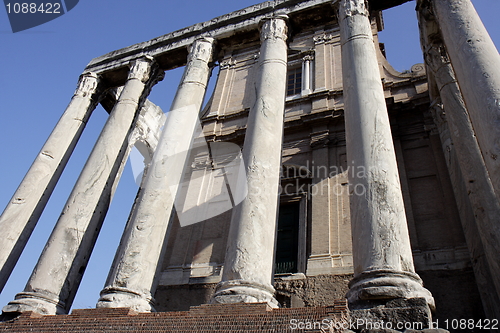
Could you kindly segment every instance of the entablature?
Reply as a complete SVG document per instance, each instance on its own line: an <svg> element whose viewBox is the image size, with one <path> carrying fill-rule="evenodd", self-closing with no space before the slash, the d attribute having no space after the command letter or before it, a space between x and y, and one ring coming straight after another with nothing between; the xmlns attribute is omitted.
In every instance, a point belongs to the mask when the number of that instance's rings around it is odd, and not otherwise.
<svg viewBox="0 0 500 333"><path fill-rule="evenodd" d="M209 36L217 40L219 48L255 42L259 39L258 27L261 20L276 14L284 14L288 16L292 33L297 33L311 27L323 24L333 24L336 20L334 5L335 1L329 0L278 0L264 2L193 25L131 46L114 51L93 59L84 70L101 75L110 87L123 85L127 76L129 62L147 55L154 58L162 70L169 70L185 65L189 47L198 37ZM372 6L374 10L384 9L405 2L401 0L371 0Z"/></svg>

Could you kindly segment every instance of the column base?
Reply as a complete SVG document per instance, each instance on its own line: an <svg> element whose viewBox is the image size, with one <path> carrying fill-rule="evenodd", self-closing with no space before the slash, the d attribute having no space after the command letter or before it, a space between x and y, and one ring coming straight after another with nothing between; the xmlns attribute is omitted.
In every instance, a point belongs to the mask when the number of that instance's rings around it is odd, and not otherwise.
<svg viewBox="0 0 500 333"><path fill-rule="evenodd" d="M101 291L100 296L95 308L116 308L123 307L130 308L136 311L141 312L156 312L154 307L155 301L149 293L147 296L131 290L126 288L114 287L107 287Z"/></svg>
<svg viewBox="0 0 500 333"><path fill-rule="evenodd" d="M44 315L52 315L67 314L67 310L65 308L65 304L60 303L58 298L54 295L50 293L36 292L24 292L16 294L15 300L10 302L2 308L3 313L19 313L31 311Z"/></svg>
<svg viewBox="0 0 500 333"><path fill-rule="evenodd" d="M435 311L435 303L431 293L423 287L422 281L418 275L414 273L388 270L374 270L372 271L365 271L358 275L349 282L349 290L346 295L349 303L349 307L354 309L359 308L370 308L377 305L378 303L383 304L392 299L404 299L421 298L425 299L430 309Z"/></svg>
<svg viewBox="0 0 500 333"><path fill-rule="evenodd" d="M210 304L220 304L243 303L268 303L269 306L275 308L279 308L279 303L274 297L274 288L253 282L241 280L231 280L229 281L220 282L217 286L216 292L211 299Z"/></svg>
<svg viewBox="0 0 500 333"><path fill-rule="evenodd" d="M390 328L390 332L404 331L409 328L413 332L426 332L430 333L429 328L433 328L432 317L430 309L425 298L418 298L404 299L398 298L398 299L385 300L385 304L376 306L366 309L350 309L350 321L356 323L354 332L373 333L386 332L385 329ZM434 333L444 333L438 330Z"/></svg>

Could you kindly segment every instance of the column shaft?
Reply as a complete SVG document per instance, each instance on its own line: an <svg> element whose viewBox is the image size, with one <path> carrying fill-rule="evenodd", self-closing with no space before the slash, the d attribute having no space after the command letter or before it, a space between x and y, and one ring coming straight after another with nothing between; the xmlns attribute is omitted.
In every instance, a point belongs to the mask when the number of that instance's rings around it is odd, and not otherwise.
<svg viewBox="0 0 500 333"><path fill-rule="evenodd" d="M465 104L452 67L442 41L438 23L426 6L421 6L418 13L422 44L430 83L434 80L437 93L430 89L431 98L438 102L442 102L445 112L445 126L449 127L448 134L452 141L452 145L455 150L460 172L463 176L467 197L471 204L475 221L462 217L462 222L471 254L482 253L483 247L487 263L487 268L492 274L479 271L479 279L486 280L487 287L482 294L491 300L484 309L498 314L500 289L500 264L498 260L500 253L500 227L497 223L500 215L500 206L488 174ZM484 258L473 257L473 267L483 264ZM496 289L496 293L491 293L492 283ZM457 197L465 194L456 193Z"/></svg>
<svg viewBox="0 0 500 333"><path fill-rule="evenodd" d="M313 55L308 55L303 58L302 69L303 80L302 95L305 96L311 93L312 92L311 75L311 63L313 59Z"/></svg>
<svg viewBox="0 0 500 333"><path fill-rule="evenodd" d="M279 16L264 20L261 30L261 51L258 66L259 73L256 82L256 101L249 114L243 152L243 156L246 168L248 189L247 197L233 209L222 280L212 300L213 303L264 302L277 306L274 296L273 280L274 250L280 175L286 77L287 73L287 25L285 17Z"/></svg>
<svg viewBox="0 0 500 333"><path fill-rule="evenodd" d="M2 233L0 240L0 293L6 283L43 211L48 200L78 141L89 118L97 103L98 93L98 77L93 73L84 73L80 78L77 89L68 106L27 173L9 203L0 217L0 229Z"/></svg>
<svg viewBox="0 0 500 333"><path fill-rule="evenodd" d="M196 125L199 124L199 115L211 71L209 65L212 57L213 39L206 38L195 41L191 48L184 74L167 119L159 142L132 213L124 233L105 287L101 294L97 307L129 307L141 312L154 311L153 295L157 285L156 276L157 270L161 268L163 244L175 198L175 190L180 183L193 139Z"/></svg>
<svg viewBox="0 0 500 333"><path fill-rule="evenodd" d="M3 312L16 312L33 311L43 314L63 314L68 312L77 290L111 200L112 188L128 145L127 138L133 129L141 101L147 89L146 84L153 82L151 71L152 58L145 58L134 62L123 90L117 103L113 109L71 193L60 217L23 292L16 295L16 299L3 308Z"/></svg>
<svg viewBox="0 0 500 333"><path fill-rule="evenodd" d="M467 107L470 117L497 199L500 198L500 67L500 56L493 42L489 36L470 0L432 0L432 4L441 30L442 36Z"/></svg>
<svg viewBox="0 0 500 333"><path fill-rule="evenodd" d="M347 296L351 304L372 299L381 299L425 297L430 305L434 303L429 292L423 288L421 280L414 272L413 261L399 177L389 121L369 16L365 0L342 0L339 4L339 20L341 37L346 136L348 164L350 169L348 175L351 188L351 196L350 200L353 247L354 278L351 282Z"/></svg>

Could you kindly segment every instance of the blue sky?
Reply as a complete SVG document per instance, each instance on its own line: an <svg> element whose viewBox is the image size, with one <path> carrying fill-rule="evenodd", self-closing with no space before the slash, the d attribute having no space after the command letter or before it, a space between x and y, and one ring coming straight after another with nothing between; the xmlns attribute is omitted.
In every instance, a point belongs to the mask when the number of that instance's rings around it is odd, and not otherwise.
<svg viewBox="0 0 500 333"><path fill-rule="evenodd" d="M0 157L0 210L4 208L70 100L75 89L78 77L91 59L111 51L144 41L199 22L258 3L250 0L188 0L182 1L162 0L80 0L79 4L68 13L50 22L23 32L12 34L6 12L0 8L0 133L3 141ZM22 291L79 173L106 119L106 114L100 106L94 113L38 225L15 270L0 297L0 307L11 301L16 293ZM128 162L109 212L73 306L77 308L94 307L105 280L137 189ZM381 35L381 42L385 43L387 56L395 69L402 71L422 61L414 9L415 1L384 12L385 30ZM500 11L500 0L472 0L498 48L500 44L500 27L497 22ZM150 100L168 110L183 69L167 72L165 79L154 88Z"/></svg>

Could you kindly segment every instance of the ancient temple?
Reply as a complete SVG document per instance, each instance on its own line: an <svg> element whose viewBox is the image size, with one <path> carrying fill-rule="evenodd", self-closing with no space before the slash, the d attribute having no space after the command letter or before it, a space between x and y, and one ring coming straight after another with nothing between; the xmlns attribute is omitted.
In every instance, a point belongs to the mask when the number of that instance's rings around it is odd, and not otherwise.
<svg viewBox="0 0 500 333"><path fill-rule="evenodd" d="M279 0L265 2L95 58L86 66L71 101L0 218L0 291L4 286L38 220L94 108L100 102L110 115L73 189L26 287L3 309L4 327L27 312L36 316L68 314L127 159L134 145L144 156L145 172L112 266L101 294L96 296L96 312L125 307L134 313L191 311L207 315L206 309L230 309L264 303L266 311L285 316L285 308L315 309L325 315L345 300L349 306L338 311L355 318L376 318L395 322L409 317L428 326L433 319L479 319L500 317L500 71L500 56L469 0L417 0L416 9L425 64L415 64L409 72L396 72L387 61L377 33L383 29L382 10L407 2L403 0ZM148 95L158 81L168 78L168 70L184 66L184 73L167 118L161 108L148 100ZM214 91L206 91L213 68L219 68Z"/></svg>

